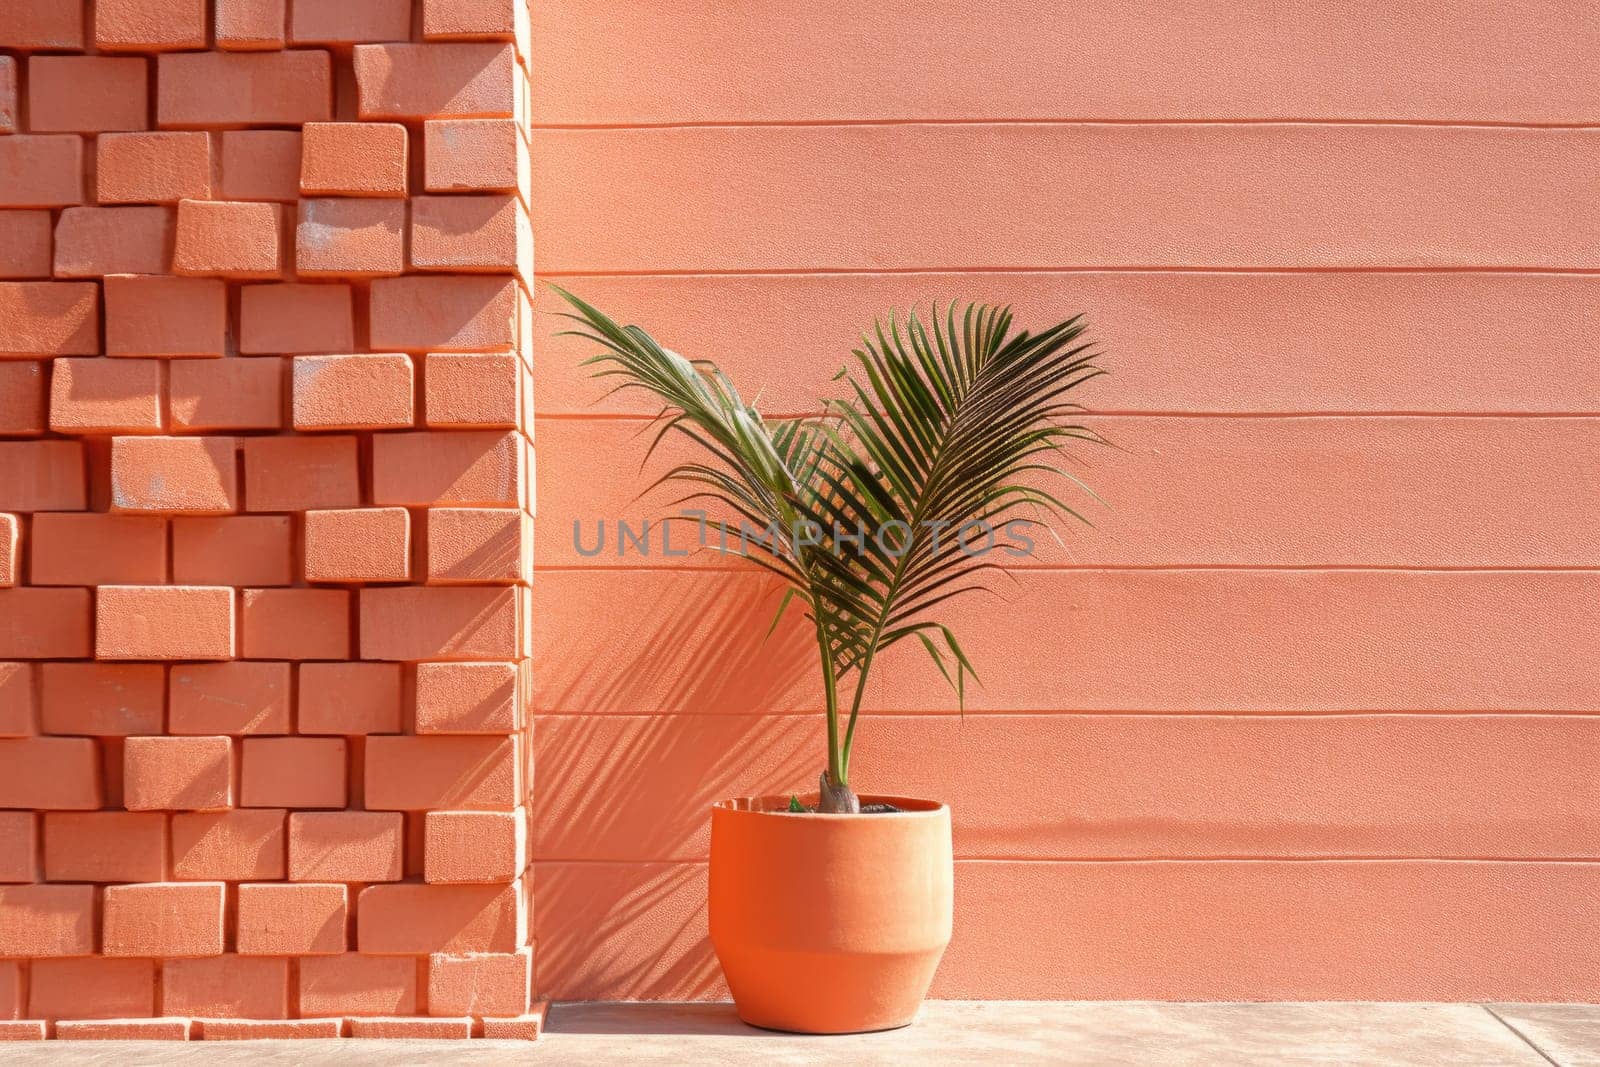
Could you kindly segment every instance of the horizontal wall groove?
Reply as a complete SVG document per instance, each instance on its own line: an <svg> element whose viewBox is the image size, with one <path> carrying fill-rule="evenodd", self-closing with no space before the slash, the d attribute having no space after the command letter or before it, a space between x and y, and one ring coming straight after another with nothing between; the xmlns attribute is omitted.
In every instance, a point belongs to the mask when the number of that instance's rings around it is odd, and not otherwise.
<svg viewBox="0 0 1600 1067"><path fill-rule="evenodd" d="M1364 126L1478 129L1575 130L1600 129L1600 122L1545 122L1456 119L1296 117L1165 118L1022 117L960 118L911 118L877 117L873 118L840 118L741 120L734 119L639 122L630 121L575 123L531 123L528 128L533 131L603 131L701 129L933 126L1328 126L1333 127Z"/></svg>
<svg viewBox="0 0 1600 1067"><path fill-rule="evenodd" d="M1600 268L1473 265L1419 267L1400 265L1360 266L1226 266L1199 264L1102 264L1005 266L992 265L923 265L908 267L787 267L714 270L684 269L599 270L595 269L547 270L538 272L537 278L702 278L747 277L884 276L966 274L976 275L1118 273L1278 275L1319 274L1396 274L1419 275L1447 274L1600 276Z"/></svg>
<svg viewBox="0 0 1600 1067"><path fill-rule="evenodd" d="M958 856L954 861L957 866L991 864L1044 866L1078 864L1146 866L1195 864L1266 865L1272 864L1325 865L1376 864L1393 865L1493 865L1534 864L1555 866L1600 867L1600 858L1541 858L1415 857L1314 856L1291 857L1149 857L1115 858L966 857ZM563 858L536 856L532 862L537 865L708 867L708 859L631 859Z"/></svg>
<svg viewBox="0 0 1600 1067"><path fill-rule="evenodd" d="M1600 708L1528 709L1507 708L1375 710L1365 708L1298 710L1279 708L1268 711L1230 711L1204 708L1190 711L1086 708L977 710L962 712L952 708L887 709L863 707L862 714L870 718L949 720L967 718L987 720L1072 717L1091 718L1167 718L1183 720L1212 719L1258 720L1263 719L1338 720L1360 718L1437 719L1442 718L1506 719L1553 718L1567 720L1600 717ZM540 719L611 720L697 719L730 720L742 717L735 713L663 709L641 714L573 709L569 704L548 708L535 708L531 714ZM784 720L820 718L824 713L820 705L813 709L750 712L748 718Z"/></svg>
<svg viewBox="0 0 1600 1067"><path fill-rule="evenodd" d="M1084 418L1245 419L1277 420L1296 419L1494 419L1512 420L1533 419L1600 419L1600 411L1475 411L1365 410L1242 411L1209 411L1093 409L1077 413ZM634 422L645 425L656 422L659 416L621 412L552 411L538 413L535 421L597 421ZM778 420L821 417L822 411L801 412L765 412L763 418Z"/></svg>
<svg viewBox="0 0 1600 1067"><path fill-rule="evenodd" d="M1009 565L1003 571L1037 574L1089 572L1245 572L1450 574L1600 574L1600 566L1540 565L1510 566L1424 566L1356 564L1216 564L1172 563L1168 564L1079 564ZM648 564L568 564L535 566L534 573L622 572L627 573L653 572L679 574L690 571L708 573L747 573L753 578L768 578L768 572L757 568L756 564L693 564L694 555L679 557L686 562L666 565ZM628 521L637 521L631 516L623 516Z"/></svg>

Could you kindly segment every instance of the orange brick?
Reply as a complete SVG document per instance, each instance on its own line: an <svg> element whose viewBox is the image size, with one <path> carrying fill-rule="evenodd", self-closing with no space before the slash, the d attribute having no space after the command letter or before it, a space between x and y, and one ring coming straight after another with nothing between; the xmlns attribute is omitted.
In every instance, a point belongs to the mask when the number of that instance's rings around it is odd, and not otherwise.
<svg viewBox="0 0 1600 1067"><path fill-rule="evenodd" d="M293 361L293 419L296 430L378 429L410 426L413 421L413 367L409 357L402 354L296 356Z"/></svg>
<svg viewBox="0 0 1600 1067"><path fill-rule="evenodd" d="M79 588L33 588L17 587L0 589L0 659L63 659L86 658L92 655L91 613L90 590Z"/></svg>
<svg viewBox="0 0 1600 1067"><path fill-rule="evenodd" d="M337 4L329 4L320 0L292 0L292 39L295 44L342 44L379 41L403 41L409 39L411 27L411 0L344 0Z"/></svg>
<svg viewBox="0 0 1600 1067"><path fill-rule="evenodd" d="M347 800L347 746L344 738L247 738L242 741L241 807L343 808Z"/></svg>
<svg viewBox="0 0 1600 1067"><path fill-rule="evenodd" d="M188 883L155 883L106 886L103 899L103 951L106 956L163 957L168 958L218 956L224 951L224 884L220 882L192 882Z"/></svg>
<svg viewBox="0 0 1600 1067"><path fill-rule="evenodd" d="M189 1039L191 1020L182 1018L151 1018L147 1019L61 1020L55 1026L55 1038L62 1041L83 1040L134 1041L180 1041Z"/></svg>
<svg viewBox="0 0 1600 1067"><path fill-rule="evenodd" d="M293 535L291 519L287 516L259 516L252 515L215 518L179 518L173 520L173 580L179 584L198 585L262 586L289 585L293 580L291 550Z"/></svg>
<svg viewBox="0 0 1600 1067"><path fill-rule="evenodd" d="M33 517L31 549L31 580L34 585L90 586L95 585L158 585L166 581L167 553L166 520L154 517L87 513L43 513Z"/></svg>
<svg viewBox="0 0 1600 1067"><path fill-rule="evenodd" d="M95 42L102 51L156 51L190 48L204 48L206 44L206 0L95 0Z"/></svg>
<svg viewBox="0 0 1600 1067"><path fill-rule="evenodd" d="M28 737L37 733L37 689L34 664L19 662L0 662L0 737Z"/></svg>
<svg viewBox="0 0 1600 1067"><path fill-rule="evenodd" d="M283 208L274 203L183 200L178 203L176 240L172 263L172 272L179 275L210 275L240 279L276 278L283 274L285 263L282 247Z"/></svg>
<svg viewBox="0 0 1600 1067"><path fill-rule="evenodd" d="M202 132L107 133L97 139L97 198L102 203L174 203L183 199L206 199L212 195L211 137Z"/></svg>
<svg viewBox="0 0 1600 1067"><path fill-rule="evenodd" d="M371 347L385 350L501 351L515 347L516 282L506 277L455 276L451 277L415 277L375 280L371 288Z"/></svg>
<svg viewBox="0 0 1600 1067"><path fill-rule="evenodd" d="M346 508L360 506L360 482L357 463L356 438L346 436L320 436L316 437L270 437L248 438L243 441L246 509L253 512Z"/></svg>
<svg viewBox="0 0 1600 1067"><path fill-rule="evenodd" d="M48 1024L41 1020L0 1020L0 1041L6 1042L17 1041L46 1041Z"/></svg>
<svg viewBox="0 0 1600 1067"><path fill-rule="evenodd" d="M158 432L162 429L160 362L155 360L95 358L62 358L54 361L52 374L50 424L53 431L64 434L96 434Z"/></svg>
<svg viewBox="0 0 1600 1067"><path fill-rule="evenodd" d="M481 196L419 196L412 199L410 261L413 268L421 270L470 272L482 271L519 272L521 255L532 250L527 219L517 198L509 195L485 195Z"/></svg>
<svg viewBox="0 0 1600 1067"><path fill-rule="evenodd" d="M239 510L234 439L226 437L113 437L111 452L111 510L203 514L223 514Z"/></svg>
<svg viewBox="0 0 1600 1067"><path fill-rule="evenodd" d="M409 1015L417 1012L417 968L416 960L400 957L369 956L352 953L335 956L312 956L299 960L299 983L298 1010L302 1017L325 1015L358 1016Z"/></svg>
<svg viewBox="0 0 1600 1067"><path fill-rule="evenodd" d="M428 883L506 883L521 877L527 866L526 813L519 810L513 812L431 811L425 814L424 877ZM514 1009L492 1011L496 1014L515 1014L525 1009L525 1005Z"/></svg>
<svg viewBox="0 0 1600 1067"><path fill-rule="evenodd" d="M144 58L118 58L95 56L56 56L34 55L28 61L29 130L36 133L86 133L147 130L149 64Z"/></svg>
<svg viewBox="0 0 1600 1067"><path fill-rule="evenodd" d="M285 875L286 813L282 810L255 809L202 813L179 813L172 816L171 835L174 880L231 881L258 879L282 879Z"/></svg>
<svg viewBox="0 0 1600 1067"><path fill-rule="evenodd" d="M52 812L43 814L45 879L58 882L159 882L164 874L167 843L166 817L161 813L103 812ZM119 1010L116 1015L133 1014Z"/></svg>
<svg viewBox="0 0 1600 1067"><path fill-rule="evenodd" d="M378 434L373 440L373 501L380 506L467 505L474 506L521 505L523 492L523 440L517 432L467 431Z"/></svg>
<svg viewBox="0 0 1600 1067"><path fill-rule="evenodd" d="M228 659L234 656L234 601L232 588L211 586L103 586L98 588L96 619L96 657L111 660L168 659Z"/></svg>
<svg viewBox="0 0 1600 1067"><path fill-rule="evenodd" d="M97 749L94 742L85 738L22 737L18 738L0 738L0 766L8 767L8 773L0 779L0 808L25 808L59 810L90 810L100 808L102 796ZM7 944L1 936L0 944Z"/></svg>
<svg viewBox="0 0 1600 1067"><path fill-rule="evenodd" d="M23 958L66 956L88 956L94 953L94 923L96 887L89 885L0 885L0 940L8 956Z"/></svg>
<svg viewBox="0 0 1600 1067"><path fill-rule="evenodd" d="M531 1003L532 949L522 948L512 953L461 955L430 955L428 969L428 1012L437 1016L517 1016L528 1012Z"/></svg>
<svg viewBox="0 0 1600 1067"><path fill-rule="evenodd" d="M53 221L49 212L40 210L2 210L0 214L0 279L43 279L51 276L53 257Z"/></svg>
<svg viewBox="0 0 1600 1067"><path fill-rule="evenodd" d="M0 355L29 358L68 355L91 355L98 352L98 286L92 283L0 282ZM0 138L1 147L15 138Z"/></svg>
<svg viewBox="0 0 1600 1067"><path fill-rule="evenodd" d="M32 965L28 1007L29 1016L47 1020L80 1019L148 1018L155 1013L155 964L151 960L85 958L40 960Z"/></svg>
<svg viewBox="0 0 1600 1067"><path fill-rule="evenodd" d="M10 56L0 56L0 134L12 134L17 133L20 113L18 94L18 73L17 58Z"/></svg>
<svg viewBox="0 0 1600 1067"><path fill-rule="evenodd" d="M37 817L32 811L0 811L0 883L31 883L41 880L37 862L39 834ZM9 992L15 979L14 964L9 967L0 961L0 1018L8 1016ZM0 665L1 673L5 665Z"/></svg>
<svg viewBox="0 0 1600 1067"><path fill-rule="evenodd" d="M406 269L404 253L406 206L402 200L321 198L300 201L296 243L296 269L302 277L399 275Z"/></svg>
<svg viewBox="0 0 1600 1067"><path fill-rule="evenodd" d="M220 431L278 429L283 425L283 375L279 360L227 359L172 360L169 369L169 407L172 429L182 431Z"/></svg>
<svg viewBox="0 0 1600 1067"><path fill-rule="evenodd" d="M207 735L286 734L290 732L291 671L288 663L235 661L222 663L172 665L170 684L169 733L181 735Z"/></svg>
<svg viewBox="0 0 1600 1067"><path fill-rule="evenodd" d="M407 191L409 134L403 125L391 123L336 122L307 124L303 129L303 147L300 194L308 196L404 197Z"/></svg>
<svg viewBox="0 0 1600 1067"><path fill-rule="evenodd" d="M243 594L242 657L248 659L321 660L344 660L350 656L350 593L344 590L310 589L246 589Z"/></svg>
<svg viewBox="0 0 1600 1067"><path fill-rule="evenodd" d="M512 38L518 34L518 11L525 10L522 0L423 0L423 29L425 37L432 39Z"/></svg>
<svg viewBox="0 0 1600 1067"><path fill-rule="evenodd" d="M493 427L516 428L522 424L522 366L515 354L428 353L425 362L426 422L431 427Z"/></svg>
<svg viewBox="0 0 1600 1067"><path fill-rule="evenodd" d="M0 207L25 208L55 208L84 203L83 139L76 135L0 135Z"/></svg>
<svg viewBox="0 0 1600 1067"><path fill-rule="evenodd" d="M452 43L444 44L363 44L354 48L354 64L359 94L359 114L362 119L424 119L438 117L515 117L517 90L515 53L512 45L491 43Z"/></svg>
<svg viewBox="0 0 1600 1067"><path fill-rule="evenodd" d="M343 663L305 663L299 673L299 715L297 732L304 734L357 735L401 732L401 669L399 664L385 663L347 662Z"/></svg>
<svg viewBox="0 0 1600 1067"><path fill-rule="evenodd" d="M438 508L429 510L427 546L429 581L455 583L504 583L527 579L525 539L528 533L522 512L518 509L480 508L472 509Z"/></svg>
<svg viewBox="0 0 1600 1067"><path fill-rule="evenodd" d="M194 1021L199 1037L205 1040L280 1040L333 1039L344 1035L344 1020L340 1018L307 1019L300 1018L287 1020L198 1019Z"/></svg>
<svg viewBox="0 0 1600 1067"><path fill-rule="evenodd" d="M325 51L295 50L256 53L200 52L159 56L158 63L158 119L164 129L240 125L292 125L329 120L332 110L333 85L331 59Z"/></svg>
<svg viewBox="0 0 1600 1067"><path fill-rule="evenodd" d="M448 119L427 121L424 127L425 184L428 192L512 192L531 187L529 149L514 119Z"/></svg>
<svg viewBox="0 0 1600 1067"><path fill-rule="evenodd" d="M215 15L215 40L218 48L234 51L275 50L283 48L286 42L286 0L217 0Z"/></svg>
<svg viewBox="0 0 1600 1067"><path fill-rule="evenodd" d="M287 354L348 352L354 349L353 307L351 286L341 284L288 284L247 286L242 289L240 352L254 354Z"/></svg>
<svg viewBox="0 0 1600 1067"><path fill-rule="evenodd" d="M502 1018L488 1017L481 1019L482 1037L495 1040L521 1040L532 1041L538 1038L544 1026L548 1002L535 1002L528 1013L519 1016Z"/></svg>
<svg viewBox="0 0 1600 1067"><path fill-rule="evenodd" d="M361 655L363 659L407 661L437 659L474 660L505 660L517 658L518 624L515 590L501 587L377 587L360 590L361 630Z"/></svg>
<svg viewBox="0 0 1600 1067"><path fill-rule="evenodd" d="M21 531L17 515L0 514L0 587L12 587L18 583L20 576L21 542Z"/></svg>
<svg viewBox="0 0 1600 1067"><path fill-rule="evenodd" d="M124 806L131 811L156 810L217 810L231 807L233 802L233 747L228 737L152 737L129 737L124 744Z"/></svg>
<svg viewBox="0 0 1600 1067"><path fill-rule="evenodd" d="M359 883L396 881L403 877L404 816L397 812L342 811L338 812L298 812L291 815L289 821L289 879L299 882L354 882Z"/></svg>
<svg viewBox="0 0 1600 1067"><path fill-rule="evenodd" d="M526 922L520 885L431 885L396 883L370 886L362 890L357 901L357 947L362 953L418 955L422 954L482 952L513 953L526 941Z"/></svg>
<svg viewBox="0 0 1600 1067"><path fill-rule="evenodd" d="M366 741L364 805L370 810L420 811L434 809L513 811L519 802L519 778L513 740L503 737L403 737L373 736Z"/></svg>
<svg viewBox="0 0 1600 1067"><path fill-rule="evenodd" d="M410 574L410 514L403 508L309 511L305 518L305 575L308 582L325 582L405 581Z"/></svg>
<svg viewBox="0 0 1600 1067"><path fill-rule="evenodd" d="M347 888L344 884L242 884L238 890L237 944L240 955L292 956L341 954L346 950Z"/></svg>
<svg viewBox="0 0 1600 1067"><path fill-rule="evenodd" d="M297 199L301 157L302 136L298 130L228 130L221 133L222 155L220 194L223 198L236 201L258 200L292 202Z"/></svg>
<svg viewBox="0 0 1600 1067"><path fill-rule="evenodd" d="M467 1018L435 1018L404 1016L388 1017L354 1017L348 1021L351 1038L360 1039L413 1040L463 1040L470 1037L473 1019Z"/></svg>
<svg viewBox="0 0 1600 1067"><path fill-rule="evenodd" d="M41 731L47 734L101 736L153 735L162 733L165 703L166 671L164 665L93 663L45 663L40 667Z"/></svg>
<svg viewBox="0 0 1600 1067"><path fill-rule="evenodd" d="M237 1017L263 1019L283 1019L289 1015L289 969L287 960L255 958L241 955L226 954L207 958L170 960L162 963L161 1014L172 1017Z"/></svg>
<svg viewBox="0 0 1600 1067"><path fill-rule="evenodd" d="M76 3L61 3L56 0L8 0L4 7L5 15L4 36L6 48L81 50L85 44L83 5Z"/></svg>
<svg viewBox="0 0 1600 1067"><path fill-rule="evenodd" d="M173 225L171 208L157 206L116 207L70 207L62 212L56 228L54 272L59 277L95 277L113 274L163 274L171 265Z"/></svg>
<svg viewBox="0 0 1600 1067"><path fill-rule="evenodd" d="M106 277L106 350L108 355L199 356L220 356L226 351L227 311L225 284L219 280L160 277Z"/></svg>
<svg viewBox="0 0 1600 1067"><path fill-rule="evenodd" d="M0 435L38 435L45 430L47 422L48 365L34 361L0 362Z"/></svg>

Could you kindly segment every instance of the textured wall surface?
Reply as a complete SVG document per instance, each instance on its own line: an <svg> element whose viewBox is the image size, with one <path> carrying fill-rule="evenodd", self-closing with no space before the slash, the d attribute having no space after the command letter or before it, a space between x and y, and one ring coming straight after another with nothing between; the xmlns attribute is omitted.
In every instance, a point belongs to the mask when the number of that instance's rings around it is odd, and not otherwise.
<svg viewBox="0 0 1600 1067"><path fill-rule="evenodd" d="M1012 302L1030 326L1086 310L1113 372L1082 394L1119 450L1080 453L1081 473L1109 502L997 586L950 613L983 678L964 717L919 649L883 665L851 774L857 789L944 797L954 806L958 927L933 991L943 997L1570 999L1600 998L1600 534L1600 374L1600 20L1574 0L1375 4L1250 0L1194 5L1026 0L749 0L546 0L534 9L534 219L541 271L688 355L716 358L769 415L812 412L859 330L886 309L957 297ZM708 556L578 555L571 523L662 515L670 495L639 500L646 407L583 378L583 347L541 326L542 545L536 587L540 788L534 822L540 989L564 997L709 997L723 994L702 917L709 803L721 796L808 788L823 762L819 687L803 632L760 640L776 598L755 571Z"/></svg>
<svg viewBox="0 0 1600 1067"><path fill-rule="evenodd" d="M525 11L517 0L0 0L0 1036L527 1035L531 982L525 807L531 765L526 716L532 464L530 437Z"/></svg>

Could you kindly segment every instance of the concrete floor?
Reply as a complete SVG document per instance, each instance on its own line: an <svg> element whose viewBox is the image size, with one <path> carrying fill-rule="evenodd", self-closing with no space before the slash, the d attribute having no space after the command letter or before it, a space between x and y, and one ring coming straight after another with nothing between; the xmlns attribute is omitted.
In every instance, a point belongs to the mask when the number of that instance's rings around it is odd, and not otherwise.
<svg viewBox="0 0 1600 1067"><path fill-rule="evenodd" d="M563 1004L552 1007L547 1033L536 1043L476 1041L466 1042L292 1041L234 1043L58 1042L0 1047L0 1063L53 1063L135 1067L185 1063L257 1065L336 1063L386 1065L548 1062L552 1064L840 1065L1041 1063L1147 1067L1243 1065L1380 1065L1532 1067L1600 1067L1600 1005L1294 1004L1231 1004L930 1002L914 1027L881 1034L820 1038L766 1033L740 1024L728 1005Z"/></svg>

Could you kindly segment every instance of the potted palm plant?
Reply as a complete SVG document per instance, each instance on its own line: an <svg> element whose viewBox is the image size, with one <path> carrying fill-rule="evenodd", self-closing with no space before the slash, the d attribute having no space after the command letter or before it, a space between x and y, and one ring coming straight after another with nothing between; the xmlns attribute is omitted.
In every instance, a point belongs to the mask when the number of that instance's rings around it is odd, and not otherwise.
<svg viewBox="0 0 1600 1067"><path fill-rule="evenodd" d="M816 795L733 798L712 807L710 934L741 1018L760 1027L837 1034L909 1024L926 993L951 933L953 867L949 808L939 801L856 793L849 778L852 748L872 669L882 651L909 639L920 643L962 703L973 665L939 612L954 598L983 587L995 531L1005 530L1007 550L1019 555L1029 528L1055 517L1079 515L1051 493L1053 475L1079 484L1053 461L1066 442L1099 438L1070 419L1081 410L1067 395L1099 374L1079 315L1036 333L1014 329L1010 309L973 305L877 323L838 378L845 387L820 416L767 423L714 364L684 359L635 326L624 326L569 292L557 290L571 305L576 334L603 348L589 363L620 390L643 389L663 405L656 442L672 432L693 440L703 454L661 477L691 487L683 501L710 501L740 528L739 548L789 586L777 615L798 602L815 632L828 748ZM987 533L974 551L973 527Z"/></svg>

